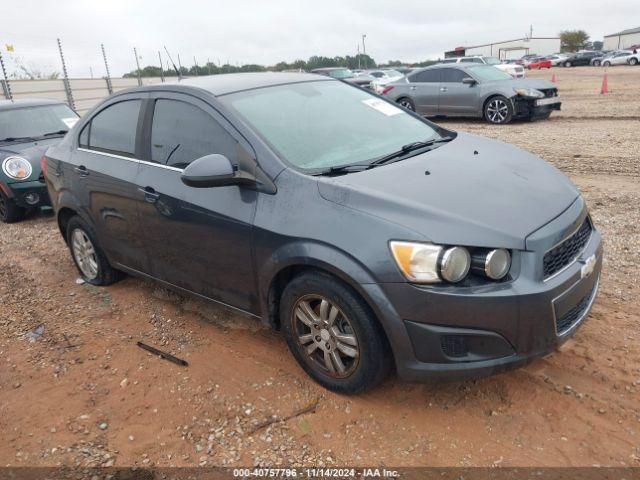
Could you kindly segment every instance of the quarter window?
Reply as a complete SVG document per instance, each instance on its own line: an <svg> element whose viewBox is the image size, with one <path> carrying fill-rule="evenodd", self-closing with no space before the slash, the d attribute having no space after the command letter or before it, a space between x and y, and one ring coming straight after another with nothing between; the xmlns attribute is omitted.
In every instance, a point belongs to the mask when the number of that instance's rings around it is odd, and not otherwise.
<svg viewBox="0 0 640 480"><path fill-rule="evenodd" d="M211 115L196 106L180 101L164 99L158 99L155 104L151 134L151 161L178 168L184 168L196 159L211 154L222 154L235 163L236 157L236 141Z"/></svg>
<svg viewBox="0 0 640 480"><path fill-rule="evenodd" d="M109 106L94 116L81 132L79 140L80 146L96 150L108 152L125 156L135 156L136 134L141 100L126 100Z"/></svg>

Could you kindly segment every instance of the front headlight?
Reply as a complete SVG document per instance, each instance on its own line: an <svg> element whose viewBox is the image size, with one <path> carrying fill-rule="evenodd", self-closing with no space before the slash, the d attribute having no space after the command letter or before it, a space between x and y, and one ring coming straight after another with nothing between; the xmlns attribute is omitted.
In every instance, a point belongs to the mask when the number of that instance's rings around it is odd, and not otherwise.
<svg viewBox="0 0 640 480"><path fill-rule="evenodd" d="M13 179L22 180L26 179L30 177L32 173L32 167L29 161L22 157L12 156L5 159L2 164L2 169L5 174Z"/></svg>
<svg viewBox="0 0 640 480"><path fill-rule="evenodd" d="M518 89L514 89L517 94L524 97L533 98L542 98L545 96L544 93L538 90L530 88L516 88Z"/></svg>
<svg viewBox="0 0 640 480"><path fill-rule="evenodd" d="M444 280L453 283L461 281L467 274L471 265L470 255L467 249L463 247L457 247L445 248L439 245L408 242L392 241L390 247L394 258L400 270L409 281L417 283L438 283Z"/></svg>

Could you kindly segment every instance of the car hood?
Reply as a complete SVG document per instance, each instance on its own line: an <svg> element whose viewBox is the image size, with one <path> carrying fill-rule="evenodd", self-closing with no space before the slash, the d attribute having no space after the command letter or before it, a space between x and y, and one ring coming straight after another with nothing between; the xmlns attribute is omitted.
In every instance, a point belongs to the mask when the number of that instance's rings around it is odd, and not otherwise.
<svg viewBox="0 0 640 480"><path fill-rule="evenodd" d="M0 162L10 156L19 156L25 158L31 163L33 171L32 176L22 181L31 181L38 178L40 174L40 160L42 156L49 147L58 143L62 140L62 137L56 137L24 143L15 143L3 145L0 145ZM17 181L12 179L12 182Z"/></svg>
<svg viewBox="0 0 640 480"><path fill-rule="evenodd" d="M549 81L541 79L531 78L515 78L513 79L504 80L493 82L487 82L487 84L493 83L496 84L502 84L507 81L513 88L523 88L544 89L548 89L557 88L556 85Z"/></svg>
<svg viewBox="0 0 640 480"><path fill-rule="evenodd" d="M337 177L319 177L318 185L321 196L329 201L379 217L414 231L422 238L436 243L488 247L524 249L526 237L562 213L579 197L579 192L564 174L537 156L501 142L459 132L456 139L432 151L385 166Z"/></svg>

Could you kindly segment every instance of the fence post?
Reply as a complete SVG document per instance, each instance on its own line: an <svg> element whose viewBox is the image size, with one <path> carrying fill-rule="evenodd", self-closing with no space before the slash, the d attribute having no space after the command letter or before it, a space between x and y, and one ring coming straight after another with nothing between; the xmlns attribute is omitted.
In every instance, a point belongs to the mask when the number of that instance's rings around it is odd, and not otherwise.
<svg viewBox="0 0 640 480"><path fill-rule="evenodd" d="M163 65L160 51L158 51L159 60L160 64L160 70L161 82L164 83L165 81L163 70Z"/></svg>
<svg viewBox="0 0 640 480"><path fill-rule="evenodd" d="M101 44L101 48L104 62L106 71L106 76L105 78L107 86L108 92L110 95L113 94L113 89L111 81L109 69L106 55L104 46L105 45Z"/></svg>
<svg viewBox="0 0 640 480"><path fill-rule="evenodd" d="M3 80L0 81L2 88L3 93L6 99L13 101L12 94L4 63L1 51L0 53L0 65L3 75Z"/></svg>
<svg viewBox="0 0 640 480"><path fill-rule="evenodd" d="M137 71L137 75L138 85L141 86L142 84L141 76L141 72L139 62L139 60L136 47L134 47L134 54L136 59Z"/></svg>
<svg viewBox="0 0 640 480"><path fill-rule="evenodd" d="M72 109L75 110L75 104L70 84L67 70L60 39L58 37L57 42L59 51L62 65L63 75L63 84L66 92L67 102Z"/></svg>

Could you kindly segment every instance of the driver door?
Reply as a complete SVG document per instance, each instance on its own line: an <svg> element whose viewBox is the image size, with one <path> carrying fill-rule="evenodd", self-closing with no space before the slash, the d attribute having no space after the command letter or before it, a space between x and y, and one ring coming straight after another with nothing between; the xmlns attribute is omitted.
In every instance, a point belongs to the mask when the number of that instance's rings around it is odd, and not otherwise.
<svg viewBox="0 0 640 480"><path fill-rule="evenodd" d="M251 148L219 114L208 104L191 96L165 92L151 95L145 109L145 160L141 162L137 183L139 187L139 215L153 276L165 282L246 311L251 311L256 303L256 295L251 252L252 223L256 206L256 191L236 186L197 188L186 186L181 180L181 172L192 161L209 154L223 154L237 165L239 155L249 155Z"/></svg>

